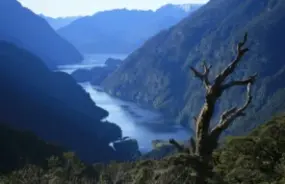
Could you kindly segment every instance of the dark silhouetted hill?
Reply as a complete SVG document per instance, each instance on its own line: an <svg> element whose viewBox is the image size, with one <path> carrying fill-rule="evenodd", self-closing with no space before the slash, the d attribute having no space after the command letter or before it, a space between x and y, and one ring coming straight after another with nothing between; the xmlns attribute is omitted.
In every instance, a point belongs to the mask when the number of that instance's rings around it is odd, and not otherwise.
<svg viewBox="0 0 285 184"><path fill-rule="evenodd" d="M109 144L121 138L122 134L121 128L112 123L107 122L104 120L108 115L107 111L98 107L91 99L88 93L79 85L75 81L70 75L60 72L52 72L44 65L40 59L27 51L19 48L10 43L0 42L0 84L1 88L0 101L0 121L6 123L12 128L30 131L46 141L62 146L69 150L73 151L81 158L85 161L92 162L97 162L115 160L120 160L121 158Z"/></svg>

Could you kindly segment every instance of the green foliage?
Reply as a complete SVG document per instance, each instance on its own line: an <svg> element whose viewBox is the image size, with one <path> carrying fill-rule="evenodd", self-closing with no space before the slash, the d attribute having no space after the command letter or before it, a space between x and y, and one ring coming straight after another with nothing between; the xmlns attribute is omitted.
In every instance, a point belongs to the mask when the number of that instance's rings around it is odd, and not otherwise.
<svg viewBox="0 0 285 184"><path fill-rule="evenodd" d="M285 161L284 163L285 155L285 118L284 116L278 117L254 130L249 136L233 137L228 138L225 145L221 149L216 152L214 157L216 162L215 172L224 178L229 183L234 184L243 183L241 184L252 183L280 183L284 182L285 173L284 171Z"/></svg>
<svg viewBox="0 0 285 184"><path fill-rule="evenodd" d="M129 162L119 163L113 162L107 165L101 164L90 166L83 164L73 153L69 152L63 154L63 160L56 157L51 157L48 161L48 167L44 168L40 166L31 165L27 165L23 168L2 176L0 180L0 184L17 184L21 183L26 184L34 183L47 184L90 184L147 184L151 183L162 184L191 184L192 178L195 174L193 167L197 158L193 155L177 153L161 159L156 160L152 159L140 160L133 162ZM227 137L224 145L214 152L213 159L213 177L209 179L208 184L283 184L285 180L285 116L280 116L273 119L267 123L257 128L247 136L231 137Z"/></svg>

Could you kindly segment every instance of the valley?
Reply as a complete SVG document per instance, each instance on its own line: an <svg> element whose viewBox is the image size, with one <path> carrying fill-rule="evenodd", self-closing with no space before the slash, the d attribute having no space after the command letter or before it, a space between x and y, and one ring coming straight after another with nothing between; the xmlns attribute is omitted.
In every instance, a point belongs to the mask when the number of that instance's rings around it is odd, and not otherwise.
<svg viewBox="0 0 285 184"><path fill-rule="evenodd" d="M284 53L285 47L285 0L279 0L189 0L185 5L176 1L128 1L120 0L112 2L108 1L48 0L0 0L0 145L2 149L0 153L0 184L285 184L285 85L284 81L285 73Z"/></svg>

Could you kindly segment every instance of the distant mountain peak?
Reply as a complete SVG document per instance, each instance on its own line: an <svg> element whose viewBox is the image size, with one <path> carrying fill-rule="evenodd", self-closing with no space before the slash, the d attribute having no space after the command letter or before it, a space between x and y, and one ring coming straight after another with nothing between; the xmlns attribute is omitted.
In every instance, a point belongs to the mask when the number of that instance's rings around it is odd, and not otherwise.
<svg viewBox="0 0 285 184"><path fill-rule="evenodd" d="M163 11L167 10L169 11L170 9L175 10L181 10L188 13L196 10L205 4L198 4L188 3L186 4L167 4L157 9L156 11Z"/></svg>
<svg viewBox="0 0 285 184"><path fill-rule="evenodd" d="M57 30L68 25L74 21L80 18L82 18L82 16L75 16L59 17L55 18L51 17L41 14L39 14L39 16L45 19L50 25L50 26L56 30Z"/></svg>
<svg viewBox="0 0 285 184"><path fill-rule="evenodd" d="M205 4L181 4L179 5L173 5L176 6L179 8L180 8L186 12L190 12L199 8Z"/></svg>
<svg viewBox="0 0 285 184"><path fill-rule="evenodd" d="M81 18L62 28L56 31L63 37L75 45L75 47L83 53L129 53L140 47L144 42L157 33L163 30L167 29L176 24L184 18L188 16L195 11L191 5L186 6L190 12L185 12L186 8L182 9L181 6L169 4L154 11L152 10L135 10L121 9L107 10L102 12L98 12L91 16Z"/></svg>

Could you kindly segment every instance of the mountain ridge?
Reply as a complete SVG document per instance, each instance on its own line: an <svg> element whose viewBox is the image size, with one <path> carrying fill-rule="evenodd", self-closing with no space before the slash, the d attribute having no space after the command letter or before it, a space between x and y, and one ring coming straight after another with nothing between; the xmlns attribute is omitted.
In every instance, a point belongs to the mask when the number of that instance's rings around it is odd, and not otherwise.
<svg viewBox="0 0 285 184"><path fill-rule="evenodd" d="M215 76L225 65L230 62L235 53L233 47L246 31L249 33L249 46L251 50L244 59L241 65L241 74L235 77L242 79L248 74L258 72L260 77L255 88L256 98L254 101L254 107L250 109L251 116L242 123L236 123L240 127L235 130L243 132L251 130L260 122L266 121L269 117L270 113L283 111L285 107L276 100L279 96L281 99L281 91L285 86L281 81L282 76L284 76L284 66L282 60L282 45L285 38L281 33L284 28L285 15L282 11L285 7L285 3L281 1L276 0L252 2L254 0L248 0L243 3L236 0L215 0L208 3L202 7L190 16L184 19L168 30L163 31L147 41L144 45L127 57L119 68L105 80L102 84L106 91L121 98L154 107L160 110L166 114L175 118L177 122L189 127L192 121L192 117L197 115L197 111L203 102L203 95L204 91L200 89L201 85L200 82L195 80L190 73L189 65L200 69L200 61L205 60L214 66L212 70L211 77ZM229 93L223 96L230 99L231 95L237 97L230 101L219 104L216 116L224 109L234 105L238 105L243 97L239 97L242 90ZM268 106L271 99L276 104L273 106ZM275 63L268 65L271 62Z"/></svg>
<svg viewBox="0 0 285 184"><path fill-rule="evenodd" d="M45 19L50 25L53 29L57 30L68 25L74 21L80 18L82 18L82 16L77 16L61 17L55 18L51 17L41 14L39 16Z"/></svg>
<svg viewBox="0 0 285 184"><path fill-rule="evenodd" d="M96 13L96 14L79 19L67 26L57 31L60 35L70 41L79 50L84 53L129 53L142 44L156 33L173 25L192 12L185 12L184 10L173 5L166 5L155 11L151 11L119 9L105 11Z"/></svg>

